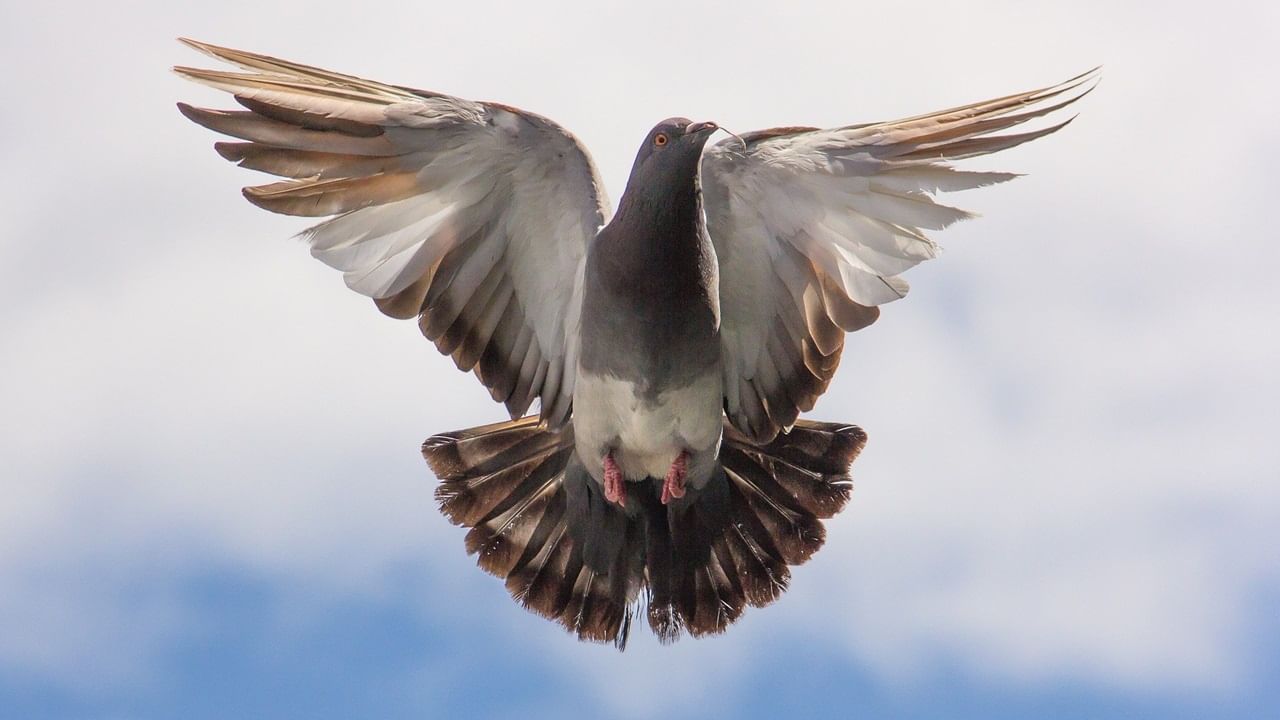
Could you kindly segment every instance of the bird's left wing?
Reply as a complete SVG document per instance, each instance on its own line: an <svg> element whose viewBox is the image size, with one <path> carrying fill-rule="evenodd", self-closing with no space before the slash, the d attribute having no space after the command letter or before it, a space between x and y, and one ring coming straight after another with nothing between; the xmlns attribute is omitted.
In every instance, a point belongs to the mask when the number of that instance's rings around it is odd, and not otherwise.
<svg viewBox="0 0 1280 720"><path fill-rule="evenodd" d="M814 128L779 128L723 140L703 154L701 180L707 228L718 256L725 410L734 427L761 443L794 424L799 412L811 409L832 378L843 347L844 333L865 327L878 319L879 305L904 297L909 286L898 275L921 261L935 257L938 248L923 231L939 230L971 214L933 201L934 193L967 189L1010 180L1015 174L956 170L948 162L1000 151L1046 135L1063 127L1068 121L1030 132L995 134L1065 107L1090 91L1098 78L1095 70L1058 85L902 120L822 130Z"/></svg>
<svg viewBox="0 0 1280 720"><path fill-rule="evenodd" d="M272 212L331 219L303 232L316 258L342 272L349 288L374 299L383 312L397 318L419 317L420 330L463 370L473 370L492 395L516 418L540 397L543 419L557 426L568 417L572 396L585 249L608 215L607 202L593 162L574 137L550 120L515 108L375 82L265 56L184 40L188 45L247 72L174 68L183 77L232 93L246 111L216 111L178 105L184 115L203 126L245 141L216 143L218 153L242 166L287 179L243 189L247 200Z"/></svg>

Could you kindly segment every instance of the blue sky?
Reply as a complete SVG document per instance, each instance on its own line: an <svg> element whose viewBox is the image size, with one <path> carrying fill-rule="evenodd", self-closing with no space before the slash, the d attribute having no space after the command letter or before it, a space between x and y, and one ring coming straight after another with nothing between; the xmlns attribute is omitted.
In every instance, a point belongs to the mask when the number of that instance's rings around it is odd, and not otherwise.
<svg viewBox="0 0 1280 720"><path fill-rule="evenodd" d="M1280 347L1272 166L1279 160L1276 10L1257 3L1171 4L1155 12L1101 4L975 3L895 8L833 3L794 8L543 4L501 11L485 6L385 8L226 2L195 8L153 2L73 12L9 7L0 35L9 109L0 115L0 197L0 459L0 717L116 719L258 717L691 717L703 714L997 718L1263 717L1280 713L1280 443ZM945 198L984 216L935 235L947 252L908 274L913 293L849 341L840 373L812 417L860 423L871 441L854 468L855 497L781 602L749 613L724 637L661 648L645 634L625 653L581 644L521 609L463 553L461 534L434 511L433 481L416 448L427 435L501 418L485 392L403 323L384 318L290 237L306 224L249 207L236 190L254 179L211 152L212 136L176 114L174 101L225 107L225 98L171 76L168 66L204 61L172 40L182 34L372 77L525 107L554 118L583 138L617 199L637 143L655 120L675 114L713 119L736 131L787 124L835 125L907 115L1055 82L1105 62L1104 81L1063 133L968 167L1028 173L1016 182Z"/></svg>

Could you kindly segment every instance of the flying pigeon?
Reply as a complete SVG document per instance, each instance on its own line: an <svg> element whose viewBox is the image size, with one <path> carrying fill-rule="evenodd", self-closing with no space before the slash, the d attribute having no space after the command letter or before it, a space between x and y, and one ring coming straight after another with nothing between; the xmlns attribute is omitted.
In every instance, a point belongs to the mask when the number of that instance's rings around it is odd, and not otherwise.
<svg viewBox="0 0 1280 720"><path fill-rule="evenodd" d="M799 419L827 388L840 360L845 334L875 323L881 306L908 293L900 274L938 252L924 233L972 216L934 200L934 194L1005 182L1015 174L954 169L952 161L993 153L1051 134L1069 123L1000 134L1072 104L1096 85L1097 69L1057 85L905 119L832 128L782 127L728 137L707 147L718 125L675 117L660 122L643 138L617 211L611 215L599 173L578 139L547 118L513 107L373 81L185 39L186 44L242 71L173 68L185 78L231 93L244 110L226 111L177 106L193 122L242 141L214 144L222 158L285 179L243 189L248 201L272 212L329 219L302 232L316 258L343 273L346 284L393 318L417 319L421 332L504 404L512 420L430 437L422 452L441 482L435 495L446 518L467 528L465 547L526 608L558 622L581 639L626 645L634 613L642 613L661 641L723 632L749 606L767 606L789 585L789 566L806 562L825 541L823 523L841 510L851 494L849 468L867 439L857 426Z"/></svg>

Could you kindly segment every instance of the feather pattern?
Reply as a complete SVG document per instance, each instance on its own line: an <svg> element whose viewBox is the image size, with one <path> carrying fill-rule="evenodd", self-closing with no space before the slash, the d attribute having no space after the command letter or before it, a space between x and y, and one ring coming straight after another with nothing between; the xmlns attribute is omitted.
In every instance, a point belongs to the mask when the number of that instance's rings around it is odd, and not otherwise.
<svg viewBox="0 0 1280 720"><path fill-rule="evenodd" d="M244 110L208 110L180 103L179 111L196 123L245 142L218 142L218 153L241 166L283 177L282 181L244 188L247 200L274 213L333 218L302 233L316 258L341 271L350 288L374 299L381 310L395 318L421 317L420 327L462 370L472 370L516 418L541 397L543 420L560 426L569 416L576 364L576 323L586 245L607 219L608 205L592 160L574 137L548 119L506 105L479 102L367 80L262 55L185 40L194 49L238 67L240 72L176 67L181 76L232 94Z"/></svg>
<svg viewBox="0 0 1280 720"><path fill-rule="evenodd" d="M513 598L529 610L556 621L581 639L625 645L634 615L644 606L644 617L661 642L672 642L686 634L696 637L723 632L750 606L767 606L787 588L791 566L806 562L824 541L823 521L841 510L850 496L849 467L865 444L866 436L858 427L803 421L765 446L757 444L725 422L719 469L707 486L670 505L661 504L655 483L628 483L625 509L605 500L600 485L591 480L573 454L573 427L549 430L535 416L434 436L424 443L423 454L442 481L436 493L442 511L452 522L470 528L465 545L483 569L502 578Z"/></svg>
<svg viewBox="0 0 1280 720"><path fill-rule="evenodd" d="M896 121L861 124L825 130L804 127L776 128L722 141L703 153L701 176L707 225L719 262L725 411L736 429L758 442L769 442L825 389L837 367L845 333L867 326L878 318L877 306L904 297L910 288L899 274L936 255L939 249L923 232L942 229L973 214L935 201L933 194L981 187L1010 180L1015 173L957 171L947 162L995 152L1056 132L1065 122L1027 132L998 134L1065 108L1092 90L1098 78L1096 69L1058 85Z"/></svg>

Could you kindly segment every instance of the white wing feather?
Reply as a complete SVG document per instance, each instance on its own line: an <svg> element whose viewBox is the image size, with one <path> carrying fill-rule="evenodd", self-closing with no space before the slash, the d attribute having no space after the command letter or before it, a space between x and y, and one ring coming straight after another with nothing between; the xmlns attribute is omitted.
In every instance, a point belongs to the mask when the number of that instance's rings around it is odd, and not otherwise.
<svg viewBox="0 0 1280 720"><path fill-rule="evenodd" d="M289 179L244 190L247 198L265 209L295 215L335 217L303 232L316 258L341 272L350 289L374 299L385 313L398 317L418 316L423 332L464 369L472 369L514 416L525 412L534 398L542 398L543 419L558 425L568 417L577 353L576 332L586 245L606 220L607 204L594 164L574 137L547 119L514 108L388 85L265 56L184 40L198 50L249 72L174 68L184 77L232 93L249 112L210 111L179 105L185 115L204 126L249 142L217 144L218 152L242 165Z"/></svg>
<svg viewBox="0 0 1280 720"><path fill-rule="evenodd" d="M830 129L782 128L724 140L704 153L701 176L708 230L717 251L720 272L722 340L726 411L738 429L761 442L792 425L799 412L810 409L833 375L843 343L843 332L863 328L878 317L876 306L905 297L909 285L898 275L938 253L938 246L923 234L973 216L969 212L934 201L934 193L975 188L1013 179L1015 174L956 170L947 161L999 151L1054 132L1066 122L1028 133L992 135L1066 106L1088 93L1096 83L1096 70L1055 86L898 121Z"/></svg>

